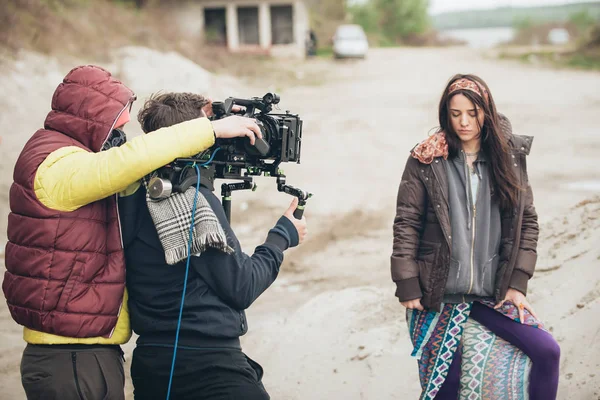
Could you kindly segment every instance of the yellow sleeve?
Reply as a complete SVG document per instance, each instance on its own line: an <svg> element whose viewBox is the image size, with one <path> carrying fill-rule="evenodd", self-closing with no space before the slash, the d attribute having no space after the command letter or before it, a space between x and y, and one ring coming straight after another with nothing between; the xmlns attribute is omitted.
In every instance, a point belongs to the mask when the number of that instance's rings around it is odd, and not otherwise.
<svg viewBox="0 0 600 400"><path fill-rule="evenodd" d="M61 148L51 153L42 163L37 170L34 185L35 194L42 204L49 208L60 211L73 211L85 205L123 191L149 173L181 157L189 157L207 149L214 144L214 133L210 121L204 118L184 122L137 137L121 146L97 153L89 152L74 146Z"/></svg>

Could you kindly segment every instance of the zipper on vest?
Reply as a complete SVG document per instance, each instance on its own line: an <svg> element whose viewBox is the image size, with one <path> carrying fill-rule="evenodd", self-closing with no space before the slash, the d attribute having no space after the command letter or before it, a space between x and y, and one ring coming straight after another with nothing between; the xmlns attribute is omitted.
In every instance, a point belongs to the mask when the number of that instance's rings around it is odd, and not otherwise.
<svg viewBox="0 0 600 400"><path fill-rule="evenodd" d="M83 394L82 394L78 378L77 369L77 353L72 351L71 355L73 368L74 378L78 395L80 399L84 399Z"/></svg>
<svg viewBox="0 0 600 400"><path fill-rule="evenodd" d="M129 100L125 106L119 113L115 119L102 145L103 146L109 138L112 131L115 127L116 123L124 111L129 107L132 102ZM118 224L120 236L120 240L122 248L124 248L124 246L122 236L122 231L120 218L119 211L119 206L118 202L119 198L119 193L116 193L115 196L117 215Z"/></svg>
<svg viewBox="0 0 600 400"><path fill-rule="evenodd" d="M474 253L475 235L475 231L476 227L475 223L476 217L476 206L474 203L473 206L472 229L471 256L471 264L470 285L467 294L470 294L472 290L474 281Z"/></svg>
<svg viewBox="0 0 600 400"><path fill-rule="evenodd" d="M109 131L107 135L102 143L100 147L101 149L106 143L110 135L115 128L116 123L123 113L132 103L131 98L119 113L113 122Z"/></svg>
<svg viewBox="0 0 600 400"><path fill-rule="evenodd" d="M116 210L119 234L119 237L121 245L121 249L124 250L124 246L122 234L122 229L120 217L119 206L119 194L116 192L115 197ZM109 138L112 131L115 127L116 123L122 114L127 108L131 106L132 103L131 98L120 112L114 121L102 145L103 146ZM122 311L123 305L123 301L122 299L117 316L117 321L109 334L109 338L112 338L113 335L119 322L119 318Z"/></svg>
<svg viewBox="0 0 600 400"><path fill-rule="evenodd" d="M121 246L121 248L124 252L124 246L122 234L122 229L120 217L119 206L119 193L115 194L115 201L117 218L119 234ZM111 331L108 338L112 338L113 335L119 322L119 318L123 308L123 301L122 299L117 316L117 321Z"/></svg>
<svg viewBox="0 0 600 400"><path fill-rule="evenodd" d="M475 162L474 161L473 166L469 166L465 155L465 163L467 170L467 176L465 182L467 186L467 193L468 197L467 201L470 201L471 204L468 206L472 207L472 216L469 222L472 236L471 240L470 263L470 281L469 288L466 294L470 294L473 288L474 280L474 251L475 241L476 219L476 205L477 197L472 191L472 175L476 170Z"/></svg>

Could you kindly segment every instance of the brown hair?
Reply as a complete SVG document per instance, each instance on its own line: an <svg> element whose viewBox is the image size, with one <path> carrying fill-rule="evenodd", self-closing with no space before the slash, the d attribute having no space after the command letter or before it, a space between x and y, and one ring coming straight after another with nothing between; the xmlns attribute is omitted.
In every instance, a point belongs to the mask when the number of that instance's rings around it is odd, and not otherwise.
<svg viewBox="0 0 600 400"><path fill-rule="evenodd" d="M449 82L445 89L439 104L439 122L442 131L446 132L446 137L450 157L457 156L462 147L460 138L454 130L450 121L450 101L456 94L461 94L468 98L474 105L482 109L484 113L484 119L483 126L480 126L481 148L489 165L490 177L493 193L497 194L501 207L505 209L516 206L519 187L510 159L509 133L502 130L494 100L487 84L477 76L469 74L456 74ZM466 79L472 81L480 88L482 93L488 92L485 98L471 90L465 89L459 89L449 93L450 86L459 79Z"/></svg>
<svg viewBox="0 0 600 400"><path fill-rule="evenodd" d="M145 133L152 132L161 128L171 126L175 124L205 116L202 109L210 101L201 95L184 92L170 92L172 93L154 94L144 103L138 114L138 120L141 125L142 129Z"/></svg>

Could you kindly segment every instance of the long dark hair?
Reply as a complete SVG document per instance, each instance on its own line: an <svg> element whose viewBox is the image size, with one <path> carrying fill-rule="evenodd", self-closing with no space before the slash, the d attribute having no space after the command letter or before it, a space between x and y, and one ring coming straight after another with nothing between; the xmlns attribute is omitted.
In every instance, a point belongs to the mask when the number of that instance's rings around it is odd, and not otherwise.
<svg viewBox="0 0 600 400"><path fill-rule="evenodd" d="M484 119L483 126L480 126L481 149L489 166L491 186L493 191L497 195L500 205L504 210L516 206L519 187L517 179L512 167L510 154L509 139L509 133L503 131L500 126L499 119L495 103L488 86L482 79L477 76L469 74L458 74L451 78L442 95L439 106L439 121L441 130L445 132L449 150L449 157L456 157L462 148L461 141L451 124L450 101L456 94L462 94L476 106L482 109L484 113ZM450 85L461 79L465 79L475 83L480 88L481 96L473 91L466 89L459 89L449 93ZM479 126L479 119L476 120Z"/></svg>

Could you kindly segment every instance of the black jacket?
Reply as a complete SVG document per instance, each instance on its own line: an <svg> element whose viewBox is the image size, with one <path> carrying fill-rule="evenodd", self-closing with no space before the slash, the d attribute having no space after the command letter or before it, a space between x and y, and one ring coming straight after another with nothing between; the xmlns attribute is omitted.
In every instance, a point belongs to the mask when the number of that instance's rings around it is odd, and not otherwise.
<svg viewBox="0 0 600 400"><path fill-rule="evenodd" d="M201 186L201 191L213 209L227 235L229 245L236 251L232 255L213 249L206 250L201 256L191 258L185 301L180 330L180 345L185 346L239 346L239 337L247 332L248 327L244 311L266 290L277 277L285 249L298 244L298 233L290 220L283 217L270 232L265 243L257 247L254 254L250 257L242 252L240 245L226 218L220 202L208 187ZM185 274L186 261L171 266L166 263L163 249L146 204L146 192L142 186L133 195L120 198L119 203L127 270L128 303L132 328L140 337L137 344L174 344Z"/></svg>

